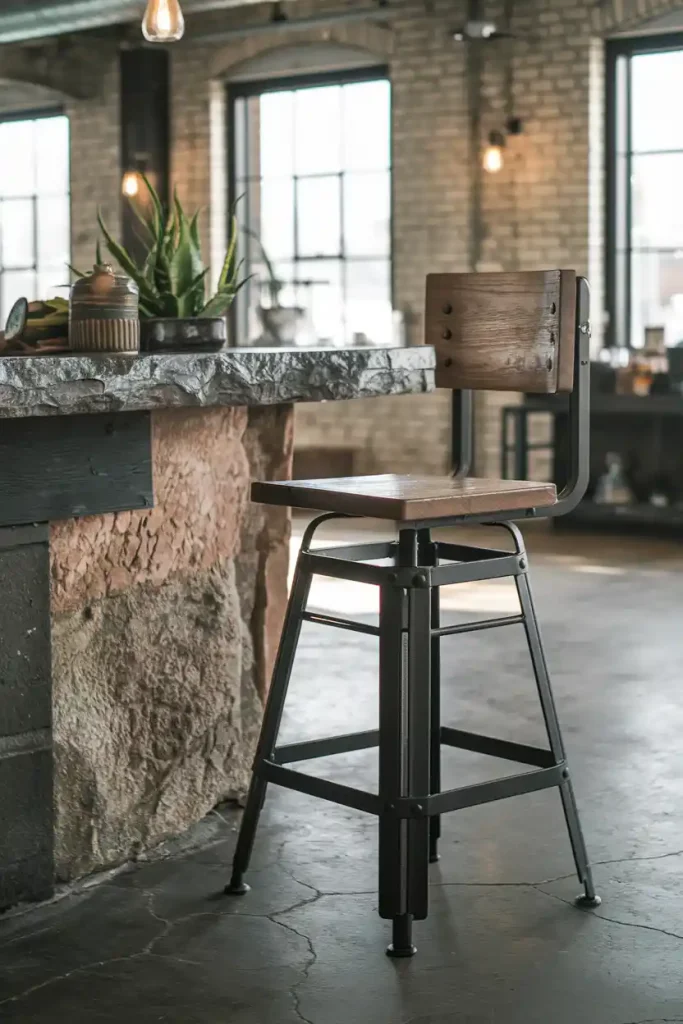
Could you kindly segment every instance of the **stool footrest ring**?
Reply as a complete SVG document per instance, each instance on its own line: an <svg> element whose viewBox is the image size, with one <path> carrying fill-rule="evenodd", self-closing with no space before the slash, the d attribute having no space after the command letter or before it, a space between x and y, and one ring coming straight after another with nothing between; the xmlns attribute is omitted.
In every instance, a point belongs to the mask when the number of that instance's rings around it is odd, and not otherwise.
<svg viewBox="0 0 683 1024"><path fill-rule="evenodd" d="M378 815L383 809L379 796L334 782L305 774L289 768L270 760L263 760L254 767L255 774L267 781L300 792L369 813Z"/></svg>
<svg viewBox="0 0 683 1024"><path fill-rule="evenodd" d="M401 797L388 804L384 803L378 795L296 771L272 760L263 760L255 766L254 772L263 780L303 793L376 815L385 814L404 819L431 817L455 810L478 805L547 788L562 786L569 777L565 762L534 771L420 797ZM351 749L364 749L357 746Z"/></svg>
<svg viewBox="0 0 683 1024"><path fill-rule="evenodd" d="M445 791L424 797L399 798L393 804L391 810L399 818L430 817L453 811L548 788L560 787L568 777L564 763L549 768L545 768L514 776L510 776L487 782Z"/></svg>
<svg viewBox="0 0 683 1024"><path fill-rule="evenodd" d="M377 746L379 742L379 730L370 730L361 732L305 741L278 746L273 753L272 759L276 764L281 764L371 748Z"/></svg>
<svg viewBox="0 0 683 1024"><path fill-rule="evenodd" d="M551 751L545 749L494 738L449 727L442 726L440 732L441 743L456 748L513 761L522 764L527 764L541 768L553 768L557 763Z"/></svg>

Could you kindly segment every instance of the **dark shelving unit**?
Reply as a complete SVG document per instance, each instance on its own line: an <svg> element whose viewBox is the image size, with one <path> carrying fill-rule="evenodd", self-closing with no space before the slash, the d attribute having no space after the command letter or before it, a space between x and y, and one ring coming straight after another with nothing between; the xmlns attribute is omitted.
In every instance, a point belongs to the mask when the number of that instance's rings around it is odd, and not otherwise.
<svg viewBox="0 0 683 1024"><path fill-rule="evenodd" d="M585 499L570 516L574 523L596 526L615 524L621 524L625 527L662 527L683 529L683 508L659 507L644 503L625 505L611 505L599 504L590 499Z"/></svg>
<svg viewBox="0 0 683 1024"><path fill-rule="evenodd" d="M619 530L665 530L683 534L683 396L672 393L644 396L597 393L591 394L591 481L586 497L574 512L562 519L562 524ZM508 406L503 410L502 439L502 474L504 478L528 478L529 454L542 448L552 452L553 478L561 488L566 477L568 461L568 396L548 396L528 395L520 406ZM617 452L622 456L636 500L632 505L597 504L592 498L595 482L603 470L607 452ZM551 440L546 444L531 443L528 416L540 412L550 414L552 418ZM666 481L670 503L663 507L651 504L646 497L658 480Z"/></svg>

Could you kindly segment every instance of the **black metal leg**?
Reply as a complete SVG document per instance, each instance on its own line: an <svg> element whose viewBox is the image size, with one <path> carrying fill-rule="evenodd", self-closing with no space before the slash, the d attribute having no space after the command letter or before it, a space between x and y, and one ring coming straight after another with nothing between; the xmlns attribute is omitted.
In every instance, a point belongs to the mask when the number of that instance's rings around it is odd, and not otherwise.
<svg viewBox="0 0 683 1024"><path fill-rule="evenodd" d="M405 958L413 956L417 951L412 942L412 931L413 915L409 914L402 914L393 918L392 925L392 942L387 948L387 954L392 957L397 958Z"/></svg>
<svg viewBox="0 0 683 1024"><path fill-rule="evenodd" d="M380 683L379 792L386 808L379 817L379 916L393 921L393 940L387 951L389 955L399 957L413 956L415 949L412 942L412 920L426 918L428 905L429 820L426 816L400 820L393 812L396 798L429 794L430 778L430 593L426 578L421 575L417 566L417 538L414 531L403 531L399 545L400 564L416 566L415 582L426 584L407 589L388 585L381 588L380 613Z"/></svg>
<svg viewBox="0 0 683 1024"><path fill-rule="evenodd" d="M429 586L413 588L408 593L408 694L408 745L408 796L417 797L430 793L430 775L432 748L430 740L431 726L431 594ZM430 822L427 816L409 818L408 825L409 860L409 891L408 910L416 920L426 919L428 910ZM415 810L421 810L416 802Z"/></svg>
<svg viewBox="0 0 683 1024"><path fill-rule="evenodd" d="M550 682L549 675L527 574L524 572L515 578L524 620L525 629L551 750L557 764L566 763L566 756ZM560 791L561 797L578 876L584 887L584 893L577 898L577 903L584 906L598 906L601 901L596 894L584 839L568 769L564 769Z"/></svg>
<svg viewBox="0 0 683 1024"><path fill-rule="evenodd" d="M411 924L407 912L407 875L408 869L407 822L391 814L395 799L403 795L406 786L404 747L405 719L404 710L403 647L404 625L407 614L407 595L405 590L385 585L380 592L379 692L379 793L385 807L379 818L379 917L394 920L393 941L387 952L397 956L409 956L415 952L411 939Z"/></svg>
<svg viewBox="0 0 683 1024"><path fill-rule="evenodd" d="M584 838L572 785L571 780L568 775L560 789L563 808L571 842L578 876L584 887L584 892L577 896L575 901L577 905L587 907L598 907L601 903L601 898L596 893Z"/></svg>
<svg viewBox="0 0 683 1024"><path fill-rule="evenodd" d="M429 793L438 794L441 789L441 683L440 660L441 637L432 635L431 644L431 664L430 669L431 679L430 776ZM434 863L439 860L438 843L441 833L441 815L435 815L430 818L429 833L429 862ZM420 539L424 553L423 564L434 566L438 564L438 552L437 545L431 542L430 531L423 531L424 535ZM431 610L430 619L432 629L438 629L440 625L440 591L437 586L431 589Z"/></svg>
<svg viewBox="0 0 683 1024"><path fill-rule="evenodd" d="M302 623L302 615L305 610L311 583L311 574L302 572L297 564L270 687L265 707L263 721L254 762L254 767L233 861L231 880L225 889L225 893L240 895L248 891L249 887L243 880L249 864L260 814L265 799L267 782L259 776L259 766L263 760L270 757L276 744Z"/></svg>
<svg viewBox="0 0 683 1024"><path fill-rule="evenodd" d="M431 640L431 724L430 793L437 794L441 791L441 727L440 692L441 688L440 667L440 637L436 636ZM430 818L429 856L430 864L439 861L438 844L441 833L441 815L436 815ZM440 627L440 614L439 587L433 587L431 594L431 620L433 628Z"/></svg>

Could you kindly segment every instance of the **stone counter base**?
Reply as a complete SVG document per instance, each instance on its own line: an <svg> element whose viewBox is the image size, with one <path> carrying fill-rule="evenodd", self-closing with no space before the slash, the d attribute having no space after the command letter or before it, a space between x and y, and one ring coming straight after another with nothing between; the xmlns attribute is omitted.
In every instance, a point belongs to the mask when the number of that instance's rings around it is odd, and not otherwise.
<svg viewBox="0 0 683 1024"><path fill-rule="evenodd" d="M265 693L286 600L289 529L288 511L250 505L248 494L251 477L285 478L291 469L292 411L288 405L250 409L172 410L153 413L152 438L156 504L153 509L66 520L51 525L53 676L57 876L66 879L120 862L188 827L223 799L241 797L245 791Z"/></svg>

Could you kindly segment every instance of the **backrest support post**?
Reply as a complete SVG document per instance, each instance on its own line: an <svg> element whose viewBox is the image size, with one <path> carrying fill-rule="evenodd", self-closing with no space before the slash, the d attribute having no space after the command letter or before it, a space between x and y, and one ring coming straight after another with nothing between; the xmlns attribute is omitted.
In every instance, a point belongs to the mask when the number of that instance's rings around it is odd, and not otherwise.
<svg viewBox="0 0 683 1024"><path fill-rule="evenodd" d="M591 335L590 314L590 292L587 280L582 277L577 277L574 359L574 386L569 398L570 469L568 480L556 504L542 511L540 515L556 517L572 511L584 496L589 482L590 470L590 339Z"/></svg>
<svg viewBox="0 0 683 1024"><path fill-rule="evenodd" d="M451 450L452 472L455 477L462 478L467 477L472 471L474 448L473 394L471 390L453 390L452 395Z"/></svg>

